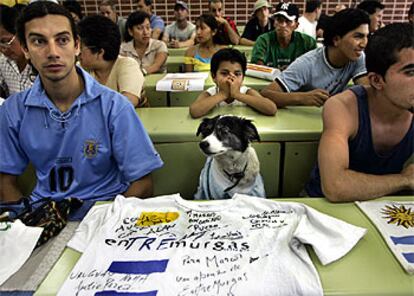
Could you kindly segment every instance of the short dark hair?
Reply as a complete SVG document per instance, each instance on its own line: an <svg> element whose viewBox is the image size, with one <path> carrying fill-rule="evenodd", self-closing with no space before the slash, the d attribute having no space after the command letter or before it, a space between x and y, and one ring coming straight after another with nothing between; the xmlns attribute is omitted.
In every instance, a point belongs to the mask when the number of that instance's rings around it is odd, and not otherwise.
<svg viewBox="0 0 414 296"><path fill-rule="evenodd" d="M330 18L324 31L324 40L323 42L325 46L334 46L333 38L337 36L342 37L351 31L357 28L361 25L365 24L369 25L370 23L369 15L365 11L358 9L353 8L349 8L340 11Z"/></svg>
<svg viewBox="0 0 414 296"><path fill-rule="evenodd" d="M145 12L141 11L133 11L128 17L126 23L126 30L124 38L126 42L127 42L133 39L133 37L129 34L128 29L132 30L135 25L139 25L142 24L147 18L150 22L150 15Z"/></svg>
<svg viewBox="0 0 414 296"><path fill-rule="evenodd" d="M397 62L397 56L398 52L405 48L414 48L414 25L407 23L393 23L381 28L372 34L365 50L366 58L366 67L368 72L373 72L379 74L384 77L389 67Z"/></svg>
<svg viewBox="0 0 414 296"><path fill-rule="evenodd" d="M82 10L81 6L79 2L75 1L71 0L73 1L65 1L61 4L70 12L74 13L79 17L80 21L83 17Z"/></svg>
<svg viewBox="0 0 414 296"><path fill-rule="evenodd" d="M99 7L102 6L110 6L112 9L113 10L117 9L116 8L116 6L114 2L115 1L109 0L102 0L99 5Z"/></svg>
<svg viewBox="0 0 414 296"><path fill-rule="evenodd" d="M243 73L243 75L245 75L247 64L247 60L245 55L238 50L233 48L224 48L218 51L212 56L210 69L212 77L215 77L216 75L221 62L228 61L232 63L237 63L241 65Z"/></svg>
<svg viewBox="0 0 414 296"><path fill-rule="evenodd" d="M88 16L78 23L79 33L82 43L90 49L94 53L98 53L102 48L104 51L103 59L107 61L115 61L119 55L121 42L121 37L118 26L109 19L103 16L99 15L92 16Z"/></svg>
<svg viewBox="0 0 414 296"><path fill-rule="evenodd" d="M19 10L14 7L10 7L2 4L0 6L0 26L1 26L8 32L12 34L16 34L16 22L18 18L19 14Z"/></svg>
<svg viewBox="0 0 414 296"><path fill-rule="evenodd" d="M314 12L317 8L320 8L322 4L320 0L307 0L305 4L305 12L308 13Z"/></svg>
<svg viewBox="0 0 414 296"><path fill-rule="evenodd" d="M195 20L195 23L198 23L197 22L206 24L212 31L216 31L217 33L219 26L219 24L215 17L211 14L209 13L205 13L201 15ZM217 34L213 36L213 42L216 43L219 37Z"/></svg>
<svg viewBox="0 0 414 296"><path fill-rule="evenodd" d="M60 15L66 17L69 21L73 37L75 40L78 39L78 35L76 25L72 16L68 10L62 6L49 1L38 1L30 4L24 9L18 18L16 27L17 31L17 36L19 40L24 47L27 47L27 43L25 39L25 24L30 21L37 18L41 18L50 15Z"/></svg>
<svg viewBox="0 0 414 296"><path fill-rule="evenodd" d="M386 7L381 3L379 1L373 0L366 0L364 1L363 1L357 5L357 8L365 11L370 15L374 14L375 13L377 9L382 10Z"/></svg>
<svg viewBox="0 0 414 296"><path fill-rule="evenodd" d="M153 1L151 0L144 0L144 4L147 6L149 6L153 4ZM136 1L138 2L141 0Z"/></svg>

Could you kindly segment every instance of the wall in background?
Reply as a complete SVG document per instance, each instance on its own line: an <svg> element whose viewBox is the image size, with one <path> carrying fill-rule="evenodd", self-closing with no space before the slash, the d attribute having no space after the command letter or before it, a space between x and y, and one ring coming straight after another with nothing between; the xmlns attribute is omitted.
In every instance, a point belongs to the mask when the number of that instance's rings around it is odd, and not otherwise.
<svg viewBox="0 0 414 296"><path fill-rule="evenodd" d="M250 17L255 1L256 0L225 0L225 14L235 20L238 25L244 25ZM383 21L386 24L393 22L402 22L407 20L407 12L412 1L410 0L383 0L382 2L385 6ZM165 20L167 24L173 22L173 8L176 0L154 0L154 12ZM201 13L208 10L208 0L192 0L187 2L189 6L190 14L190 20L194 21ZM343 4L349 7L355 7L360 1L323 1L323 13L332 14L337 4ZM118 5L118 10L121 15L126 16L135 9L137 0L114 0ZM94 14L98 12L98 6L101 0L78 0L81 4L86 15ZM301 14L303 11L305 1L291 1L299 6ZM275 6L278 2L271 2Z"/></svg>

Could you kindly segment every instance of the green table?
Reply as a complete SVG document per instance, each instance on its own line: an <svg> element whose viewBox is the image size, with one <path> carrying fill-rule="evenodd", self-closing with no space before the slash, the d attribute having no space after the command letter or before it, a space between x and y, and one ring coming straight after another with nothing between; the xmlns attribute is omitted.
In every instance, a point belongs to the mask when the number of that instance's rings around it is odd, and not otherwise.
<svg viewBox="0 0 414 296"><path fill-rule="evenodd" d="M168 48L168 55L172 57L175 56L184 56L185 53L188 48L189 47L183 47L181 48Z"/></svg>
<svg viewBox="0 0 414 296"><path fill-rule="evenodd" d="M170 73L178 73L183 72L184 59L184 55L178 56L173 56L169 55L167 59L166 66L167 64L167 72Z"/></svg>
<svg viewBox="0 0 414 296"><path fill-rule="evenodd" d="M379 233L364 214L360 211L354 203L332 204L321 198L291 198L278 200L296 201L301 202L314 208L319 211L353 224L368 229L367 233L363 238L349 253L339 260L326 266L322 266L314 253L310 251L311 258L320 276L325 295L343 296L390 295L413 295L414 288L412 277L405 273L389 249ZM60 258L34 295L55 295L81 255L67 247ZM387 197L381 199L389 199L399 201L412 199L412 197Z"/></svg>
<svg viewBox="0 0 414 296"><path fill-rule="evenodd" d="M167 74L152 74L145 77L145 86L146 94L149 100L151 107L182 106L190 106L191 104L197 97L201 93L200 91L184 92L166 92L156 91L156 83ZM247 77L247 75L244 79L244 85L248 86L259 91L271 83L270 81L252 77ZM208 88L215 85L210 75L205 82L204 89Z"/></svg>
<svg viewBox="0 0 414 296"><path fill-rule="evenodd" d="M290 107L278 110L276 116L265 116L248 107L242 106L226 106L213 109L207 116L212 117L221 114L232 114L245 117L249 119L253 119L260 135L262 141L273 142L302 141L300 142L318 141L322 130L321 109L316 107L306 107L302 106ZM156 143L181 142L196 142L200 140L195 134L201 119L192 119L189 114L189 109L186 107L162 107L158 108L145 108L137 109L137 113L141 119L152 140Z"/></svg>
<svg viewBox="0 0 414 296"><path fill-rule="evenodd" d="M168 52L169 56L173 57L178 56L184 56L186 51L189 48L187 47L184 47L180 48L168 48ZM251 51L252 53L253 46L248 46L239 45L235 46L230 46L237 49L243 53L245 53L245 54L248 59L249 60L251 56Z"/></svg>
<svg viewBox="0 0 414 296"><path fill-rule="evenodd" d="M199 91L195 91L191 92L170 92L169 97L170 95L170 102L171 106L190 106L195 100L201 92ZM251 77L245 76L243 84L256 90L260 91L272 82L267 80ZM204 90L212 86L216 86L214 82L210 75L205 81Z"/></svg>
<svg viewBox="0 0 414 296"><path fill-rule="evenodd" d="M160 74L151 74L147 76L145 76L145 91L151 107L165 107L168 105L167 102L167 93L165 92L160 92L156 91L156 83L166 75L167 74L164 73Z"/></svg>

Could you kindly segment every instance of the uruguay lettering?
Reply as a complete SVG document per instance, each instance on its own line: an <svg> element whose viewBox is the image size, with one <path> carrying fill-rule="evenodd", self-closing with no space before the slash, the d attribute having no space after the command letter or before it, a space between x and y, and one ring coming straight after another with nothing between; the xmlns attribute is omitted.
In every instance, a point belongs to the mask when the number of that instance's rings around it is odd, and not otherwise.
<svg viewBox="0 0 414 296"><path fill-rule="evenodd" d="M323 264L329 263L345 255L364 234L365 230L327 216L301 204L288 202L284 203L238 195L229 200L205 202L192 202L183 200L178 194L145 200L117 196L115 203L93 208L81 224L69 246L84 253L61 288L58 295L137 295L156 296L167 295L187 296L248 295L323 295L323 291L316 271L303 245L304 241L312 245Z"/></svg>

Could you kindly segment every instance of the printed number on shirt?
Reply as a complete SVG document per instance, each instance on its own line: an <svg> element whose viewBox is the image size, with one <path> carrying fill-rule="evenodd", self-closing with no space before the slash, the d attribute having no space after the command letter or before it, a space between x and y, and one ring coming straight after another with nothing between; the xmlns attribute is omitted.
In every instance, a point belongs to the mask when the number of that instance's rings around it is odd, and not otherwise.
<svg viewBox="0 0 414 296"><path fill-rule="evenodd" d="M72 167L70 166L62 166L58 168L54 167L52 168L49 174L49 180L50 188L51 192L56 192L58 191L63 192L67 191L70 187L73 181L74 177L74 171Z"/></svg>

